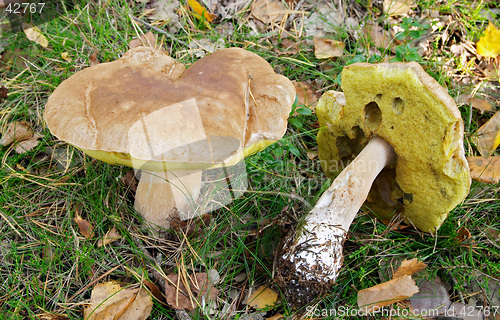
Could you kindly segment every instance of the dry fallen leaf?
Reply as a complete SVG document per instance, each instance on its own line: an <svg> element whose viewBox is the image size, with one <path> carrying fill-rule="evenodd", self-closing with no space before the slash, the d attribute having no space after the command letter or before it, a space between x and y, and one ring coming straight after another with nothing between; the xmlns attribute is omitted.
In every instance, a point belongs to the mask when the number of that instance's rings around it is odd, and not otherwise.
<svg viewBox="0 0 500 320"><path fill-rule="evenodd" d="M98 59L97 55L98 53L95 49L89 57L90 65L91 66L93 66L98 64L101 62Z"/></svg>
<svg viewBox="0 0 500 320"><path fill-rule="evenodd" d="M176 309L195 310L202 301L202 299L209 300L214 300L217 296L219 292L218 290L210 284L207 273L196 273L196 274L188 276L189 280L187 286L177 274L170 274L165 281L165 293L167 304Z"/></svg>
<svg viewBox="0 0 500 320"><path fill-rule="evenodd" d="M486 100L475 98L474 98L470 100L470 102L472 107L481 111L481 115L482 114L486 111L490 111L492 110L492 106L491 103Z"/></svg>
<svg viewBox="0 0 500 320"><path fill-rule="evenodd" d="M97 245L99 247L105 246L117 240L121 239L121 235L118 232L114 226L113 228L106 233L103 239L99 239Z"/></svg>
<svg viewBox="0 0 500 320"><path fill-rule="evenodd" d="M130 41L129 46L130 49L135 48L141 46L152 47L156 47L157 42L156 41L156 36L150 31L144 34L143 34L138 38L134 38L134 39Z"/></svg>
<svg viewBox="0 0 500 320"><path fill-rule="evenodd" d="M250 295L247 300L246 304L257 309L263 309L270 306L273 306L276 302L278 298L278 294L273 291L268 287L264 285L262 285Z"/></svg>
<svg viewBox="0 0 500 320"><path fill-rule="evenodd" d="M18 154L22 154L32 149L37 146L39 142L38 139L42 138L41 134L35 133L31 138L24 140L21 141L17 143L14 149Z"/></svg>
<svg viewBox="0 0 500 320"><path fill-rule="evenodd" d="M366 289L359 291L357 299L359 308L366 312L371 312L379 307L382 307L410 297L419 291L419 290L411 276L407 275L401 276Z"/></svg>
<svg viewBox="0 0 500 320"><path fill-rule="evenodd" d="M409 299L411 304L412 309L417 311L428 310L432 310L436 313L432 315L435 316L445 314L451 304L448 292L443 285L441 280L439 277L435 277L433 281L419 281L419 292L415 294Z"/></svg>
<svg viewBox="0 0 500 320"><path fill-rule="evenodd" d="M14 142L18 142L29 139L34 135L33 131L27 122L23 121L15 121L17 122L12 122L8 124L7 128L2 132L2 138L0 141L0 145L4 146L8 146Z"/></svg>
<svg viewBox="0 0 500 320"><path fill-rule="evenodd" d="M462 242L466 240L471 238L471 233L467 228L463 227L461 227L457 232L457 237L459 242Z"/></svg>
<svg viewBox="0 0 500 320"><path fill-rule="evenodd" d="M68 52L63 52L62 51L61 56L65 61L70 63L71 61L72 63L72 59L69 56Z"/></svg>
<svg viewBox="0 0 500 320"><path fill-rule="evenodd" d="M9 91L6 87L2 86L0 88L0 103L2 103L7 99L8 95L8 91Z"/></svg>
<svg viewBox="0 0 500 320"><path fill-rule="evenodd" d="M481 157L479 156L471 156L467 158L469 165L472 179L474 179L482 182L495 184L500 181L500 156Z"/></svg>
<svg viewBox="0 0 500 320"><path fill-rule="evenodd" d="M137 182L135 178L135 174L133 170L128 170L120 179L121 182L129 189L133 192L136 192L137 188Z"/></svg>
<svg viewBox="0 0 500 320"><path fill-rule="evenodd" d="M40 45L45 48L47 48L49 43L47 39L41 32L41 30L37 27L29 23L23 23L23 30L29 40L34 42Z"/></svg>
<svg viewBox="0 0 500 320"><path fill-rule="evenodd" d="M479 41L476 43L477 53L483 57L487 57L494 58L500 54L500 31L494 24L490 22L484 33L484 35L480 37Z"/></svg>
<svg viewBox="0 0 500 320"><path fill-rule="evenodd" d="M402 15L408 13L415 4L415 1L411 0L384 0L383 3L383 11L384 13L389 15L390 16Z"/></svg>
<svg viewBox="0 0 500 320"><path fill-rule="evenodd" d="M488 156L492 155L500 144L500 111L498 111L483 125L478 129L477 134L477 140L476 144L479 152L482 156Z"/></svg>
<svg viewBox="0 0 500 320"><path fill-rule="evenodd" d="M314 37L315 55L317 59L326 59L335 57L339 57L343 55L345 45L342 41L338 41L326 38Z"/></svg>
<svg viewBox="0 0 500 320"><path fill-rule="evenodd" d="M410 260L403 260L403 261L396 271L392 277L393 279L401 277L406 275L407 276L411 276L427 267L427 265L421 261L420 261L416 258L414 258Z"/></svg>
<svg viewBox="0 0 500 320"><path fill-rule="evenodd" d="M211 21L217 17L217 16L213 14L208 12L198 1L194 0L188 0L188 4L195 13L202 17L209 22L213 22Z"/></svg>
<svg viewBox="0 0 500 320"><path fill-rule="evenodd" d="M284 9L283 5L281 1L271 0L257 0L252 3L251 10L251 14L252 16L266 24L271 24L275 22L280 21L283 17Z"/></svg>
<svg viewBox="0 0 500 320"><path fill-rule="evenodd" d="M122 287L117 281L112 281L104 283L97 284L92 291L89 305L84 309L84 320L112 320L116 319L123 320L144 320L148 318L151 312L153 305L151 298L145 289L140 287L136 288L132 288Z"/></svg>
<svg viewBox="0 0 500 320"><path fill-rule="evenodd" d="M299 105L303 105L309 107L314 110L317 102L318 98L315 93L312 86L309 83L303 82L292 81L293 84L296 90ZM298 116L298 113L294 114Z"/></svg>
<svg viewBox="0 0 500 320"><path fill-rule="evenodd" d="M79 228L80 232L86 239L90 239L94 237L93 228L93 226L86 220L82 218L78 212L77 212L75 216L74 220L77 224ZM76 210L79 211L79 209Z"/></svg>
<svg viewBox="0 0 500 320"><path fill-rule="evenodd" d="M392 38L389 32L381 27L379 24L372 22L367 25L366 30L374 42L375 46L378 48L386 49L390 46L392 42Z"/></svg>

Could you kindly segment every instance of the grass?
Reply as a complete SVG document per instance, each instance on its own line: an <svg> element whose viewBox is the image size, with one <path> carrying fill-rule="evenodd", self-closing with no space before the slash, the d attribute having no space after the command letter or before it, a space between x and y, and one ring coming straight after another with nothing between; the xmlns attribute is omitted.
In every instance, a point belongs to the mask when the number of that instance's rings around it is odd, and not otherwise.
<svg viewBox="0 0 500 320"><path fill-rule="evenodd" d="M243 319L245 314L258 314L242 304L249 289L271 281L278 243L318 198L331 181L321 171L317 158L310 160L306 152L317 152L315 138L317 127L315 114L294 116L284 138L276 144L245 160L250 188L242 197L213 213L212 219L190 236L176 229L163 237L154 236L141 223L141 217L133 210L133 191L119 179L128 169L96 161L52 138L43 121L43 108L52 91L66 78L91 64L91 55L95 52L100 62L114 61L127 51L130 40L145 32L146 28L130 19L129 15L140 17L146 6L122 0L83 3L78 1L72 9L39 26L51 45L45 49L27 39L22 32L9 37L1 63L0 78L9 91L9 96L0 108L0 124L3 129L11 121L27 121L42 137L36 148L20 155L7 146L0 149L0 314L3 319L82 319L82 302L89 299L94 282L114 279L129 283L141 282L141 276L159 284L153 270L169 273L185 269L195 272L218 271L222 280L217 284L219 309L226 303L237 305L237 313L231 317ZM428 264L426 277L437 275L452 287L452 299L470 301L467 285L478 272L488 278L499 282L500 248L491 231L500 229L499 186L473 182L469 197L451 213L435 237L421 234L411 229L394 231L367 214L360 214L353 223L345 248L344 268L331 293L319 303L323 309L333 309L343 306L355 307L357 291L388 280L389 270L404 259L416 257ZM182 27L173 37L182 41L223 38L228 46L244 47L261 55L280 73L295 81L313 81L318 88L338 89L340 72L343 66L358 61L378 62L386 57L369 52L370 41L364 38L357 41L345 30L339 30L338 37L346 43L346 55L336 60L316 60L310 40L291 38L298 50L294 51L279 33L254 34L245 19L232 22L235 31L231 35L223 32L227 25L208 27L183 9L179 12ZM462 0L458 2L419 2L420 9L432 9L458 18L451 28L456 34L456 40L476 41L487 22L479 12L489 4ZM431 44L433 55L416 58L441 83L447 86L453 97L472 92L474 85L458 85L445 71L444 64L453 58L449 52L449 44L436 39ZM460 108L467 127L466 150L471 156L476 149L470 138L485 119L466 105ZM174 58L188 65L195 61L186 48L159 32L155 32ZM291 310L286 301L280 301L266 316L279 313L289 317L300 317L302 311ZM77 213L93 225L94 238L84 238L74 220ZM152 319L174 319L175 311L155 301ZM111 245L99 247L96 242L114 227L123 237ZM348 8L362 12L367 5L364 1L352 2ZM57 152L64 166L58 166L52 150ZM471 236L464 240L460 228L466 228ZM208 317L201 312L192 314L193 319ZM66 51L72 62L65 61L60 55ZM363 19L376 19L368 13ZM380 10L374 1L373 12ZM498 293L498 288L484 288Z"/></svg>

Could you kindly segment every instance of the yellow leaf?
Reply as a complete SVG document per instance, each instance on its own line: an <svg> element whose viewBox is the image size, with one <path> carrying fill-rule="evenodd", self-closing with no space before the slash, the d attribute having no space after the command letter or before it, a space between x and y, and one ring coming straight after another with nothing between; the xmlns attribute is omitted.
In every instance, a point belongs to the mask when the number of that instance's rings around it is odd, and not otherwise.
<svg viewBox="0 0 500 320"><path fill-rule="evenodd" d="M488 156L492 155L500 144L500 111L497 111L494 116L478 129L477 134L477 138L476 142L478 150L482 156Z"/></svg>
<svg viewBox="0 0 500 320"><path fill-rule="evenodd" d="M63 52L62 51L61 56L64 60L68 62L72 62L72 60L69 56L68 52Z"/></svg>
<svg viewBox="0 0 500 320"><path fill-rule="evenodd" d="M147 319L151 312L153 305L151 298L144 288L124 288L117 282L111 281L109 282L97 284L92 291L89 305L84 309L84 319L89 320L111 320L115 319L132 320L143 320Z"/></svg>
<svg viewBox="0 0 500 320"><path fill-rule="evenodd" d="M47 48L49 43L48 42L47 38L42 34L39 28L31 24L29 24L23 23L23 30L29 40L34 42L40 45L45 48Z"/></svg>
<svg viewBox="0 0 500 320"><path fill-rule="evenodd" d="M317 59L326 59L335 57L339 57L343 55L344 47L345 46L343 42L325 38L314 37L315 55Z"/></svg>
<svg viewBox="0 0 500 320"><path fill-rule="evenodd" d="M188 0L188 4L192 9L194 12L201 16L202 16L209 22L216 18L216 15L209 13L198 1L194 0Z"/></svg>
<svg viewBox="0 0 500 320"><path fill-rule="evenodd" d="M469 165L472 178L481 182L490 183L494 184L500 182L500 156L481 157L477 156L471 156L467 158Z"/></svg>
<svg viewBox="0 0 500 320"><path fill-rule="evenodd" d="M478 54L485 57L489 57L494 58L500 54L500 29L496 28L494 24L490 22L483 35L476 44Z"/></svg>
<svg viewBox="0 0 500 320"><path fill-rule="evenodd" d="M383 3L383 11L390 16L393 16L400 15L408 13L415 4L415 1L411 0L384 0Z"/></svg>
<svg viewBox="0 0 500 320"><path fill-rule="evenodd" d="M262 309L274 305L278 297L277 293L276 293L266 286L263 285L253 292L247 300L247 305L251 306L257 309Z"/></svg>

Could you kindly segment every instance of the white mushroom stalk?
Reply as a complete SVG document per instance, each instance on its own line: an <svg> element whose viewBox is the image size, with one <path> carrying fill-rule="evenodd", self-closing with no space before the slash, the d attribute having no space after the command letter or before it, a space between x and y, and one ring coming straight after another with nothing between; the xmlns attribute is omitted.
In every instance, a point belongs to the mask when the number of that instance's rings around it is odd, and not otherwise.
<svg viewBox="0 0 500 320"><path fill-rule="evenodd" d="M374 137L358 156L342 171L329 188L321 197L313 209L306 215L302 224L298 227L297 231L286 239L278 265L279 267L277 279L287 297L293 297L294 303L299 305L307 303L314 298L323 293L325 286L330 287L338 276L343 260L342 251L347 232L357 213L365 201L367 197L373 182L380 172L393 161L394 155L393 148L381 138Z"/></svg>
<svg viewBox="0 0 500 320"><path fill-rule="evenodd" d="M202 170L178 170L174 171L158 172L143 171L136 191L134 208L139 212L148 217L148 223L153 225L168 226L172 215L158 214L160 212L174 212L182 220L190 219L199 215L198 213L201 209L197 204L202 186Z"/></svg>

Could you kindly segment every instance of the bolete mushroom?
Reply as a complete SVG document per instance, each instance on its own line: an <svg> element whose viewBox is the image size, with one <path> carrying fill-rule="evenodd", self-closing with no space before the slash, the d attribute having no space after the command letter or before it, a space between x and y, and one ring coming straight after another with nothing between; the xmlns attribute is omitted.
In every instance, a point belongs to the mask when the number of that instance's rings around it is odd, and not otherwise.
<svg viewBox="0 0 500 320"><path fill-rule="evenodd" d="M288 116L295 97L295 88L286 77L276 74L270 65L258 55L239 48L231 48L218 51L195 62L187 69L160 49L142 46L130 50L114 62L100 64L80 71L61 83L52 94L47 103L44 116L51 133L93 157L112 164L123 165L142 170L135 198L135 208L150 223L167 228L172 217L178 216L182 219L188 219L206 212L199 199L202 186L202 170L219 166L232 166L244 157L259 151L281 138L286 130Z"/></svg>
<svg viewBox="0 0 500 320"><path fill-rule="evenodd" d="M470 184L470 175L463 147L463 122L457 106L444 89L415 62L405 63L383 63L379 64L357 63L345 67L342 73L342 93L331 91L324 94L317 105L317 113L321 127L318 134L319 156L324 171L329 174L343 170L309 213L305 215L303 222L285 240L278 259L276 280L290 302L296 305L302 305L327 292L337 278L343 261L342 249L349 227L363 203L369 211L384 220L388 220L395 215L401 214L406 222L425 232L436 232L450 211L467 196Z"/></svg>

